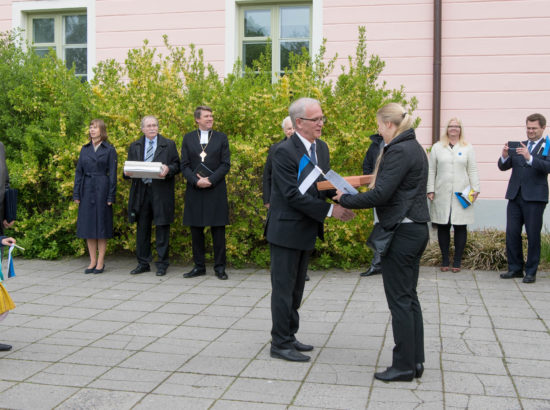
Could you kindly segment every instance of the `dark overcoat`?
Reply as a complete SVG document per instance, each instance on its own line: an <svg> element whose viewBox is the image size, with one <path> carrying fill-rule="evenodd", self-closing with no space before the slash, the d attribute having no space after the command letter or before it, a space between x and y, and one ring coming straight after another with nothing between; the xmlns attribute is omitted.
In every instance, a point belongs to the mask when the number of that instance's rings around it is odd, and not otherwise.
<svg viewBox="0 0 550 410"><path fill-rule="evenodd" d="M104 239L113 237L113 213L112 206L106 203L115 203L117 179L117 153L113 146L106 141L102 141L96 151L91 141L82 147L76 168L73 195L73 200L80 200L77 223L77 237L88 239Z"/></svg>
<svg viewBox="0 0 550 410"><path fill-rule="evenodd" d="M272 167L273 169L272 160L273 152L279 144L287 139L286 136L283 140L271 145L268 151L268 154L264 168L262 182L262 196L264 205L270 202L271 189Z"/></svg>
<svg viewBox="0 0 550 410"><path fill-rule="evenodd" d="M198 179L195 171L201 161L200 154L202 150L199 130L194 130L183 137L181 156L181 166L182 172L187 182L185 197L183 224L187 226L203 227L208 226L224 226L229 224L229 215L226 184L225 177L230 168L230 153L228 139L224 133L212 131L209 142L205 149L206 156L203 163L214 173L208 177L213 186L207 188L197 188Z"/></svg>
<svg viewBox="0 0 550 410"><path fill-rule="evenodd" d="M267 241L278 246L300 250L310 250L314 249L317 236L323 240L323 224L331 205L325 201L328 191L318 191L314 182L304 194L300 194L298 177L300 161L303 156L307 154L305 146L297 135L293 134L289 139L278 144L273 153L272 185L268 215L265 232ZM326 174L330 169L330 158L328 146L324 141L316 139L316 153L318 165Z"/></svg>
<svg viewBox="0 0 550 410"><path fill-rule="evenodd" d="M164 179L153 179L152 182L153 225L168 225L173 222L175 210L175 195L174 191L175 185L175 176L180 172L179 159L175 142L158 134L157 146L152 162L161 162L169 168L169 172ZM129 197L128 208L129 220L131 223L136 222L144 197L146 191L146 187L141 178L133 178ZM131 144L128 153L128 161L144 161L145 135L139 139ZM124 179L129 179L125 175Z"/></svg>
<svg viewBox="0 0 550 410"><path fill-rule="evenodd" d="M3 225L2 221L5 219L4 198L6 189L9 188L9 175L6 163L6 157L4 144L0 142L0 233L3 233Z"/></svg>

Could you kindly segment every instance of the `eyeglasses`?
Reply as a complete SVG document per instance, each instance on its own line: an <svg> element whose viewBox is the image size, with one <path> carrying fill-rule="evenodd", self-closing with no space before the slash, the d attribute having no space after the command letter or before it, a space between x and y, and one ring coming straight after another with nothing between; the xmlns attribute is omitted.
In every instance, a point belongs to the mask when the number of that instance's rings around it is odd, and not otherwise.
<svg viewBox="0 0 550 410"><path fill-rule="evenodd" d="M318 118L311 118L297 117L303 120L310 121L318 124L319 123L326 123L327 121L326 115Z"/></svg>
<svg viewBox="0 0 550 410"><path fill-rule="evenodd" d="M451 129L461 129L461 126L457 125L449 125L448 128Z"/></svg>

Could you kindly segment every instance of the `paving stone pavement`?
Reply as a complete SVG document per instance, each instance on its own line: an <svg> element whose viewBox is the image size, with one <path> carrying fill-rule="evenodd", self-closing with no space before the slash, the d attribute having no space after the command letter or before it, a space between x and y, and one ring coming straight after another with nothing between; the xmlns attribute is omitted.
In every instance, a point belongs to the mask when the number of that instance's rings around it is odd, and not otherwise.
<svg viewBox="0 0 550 410"><path fill-rule="evenodd" d="M228 269L229 281L218 281L210 267L206 276L188 280L181 277L190 266L171 266L166 277L156 277L154 272L129 275L136 262L132 258L110 257L103 275L83 275L86 259L56 261L16 260L16 277L4 282L18 307L0 322L0 342L13 344L13 351L0 353L0 408L28 409L348 409L550 409L550 274L541 272L535 285L527 285L518 280L500 280L496 272L468 271L442 273L431 267L422 267L418 289L424 315L426 354L424 377L413 382L385 383L373 379L373 373L390 365L392 344L391 323L380 276L360 278L357 271L310 271L311 281L307 283L301 314L300 341L315 345L310 363L289 363L269 357L270 327L270 279L267 269Z"/></svg>

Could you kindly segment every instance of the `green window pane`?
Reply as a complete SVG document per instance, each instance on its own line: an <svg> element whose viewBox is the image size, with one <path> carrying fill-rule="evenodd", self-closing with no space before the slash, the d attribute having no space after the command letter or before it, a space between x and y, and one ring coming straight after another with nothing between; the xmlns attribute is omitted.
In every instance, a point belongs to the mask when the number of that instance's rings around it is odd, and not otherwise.
<svg viewBox="0 0 550 410"><path fill-rule="evenodd" d="M281 38L310 38L310 7L305 6L303 7L281 7L280 12L280 16Z"/></svg>
<svg viewBox="0 0 550 410"><path fill-rule="evenodd" d="M257 60L260 58L261 54L266 52L267 46L267 42L262 42L260 43L249 43L243 44L243 67L252 67L253 60Z"/></svg>
<svg viewBox="0 0 550 410"><path fill-rule="evenodd" d="M46 56L49 53L50 49L53 49L54 54L55 52L55 47L48 48L40 47L38 48L34 48L34 52L38 55L42 57Z"/></svg>
<svg viewBox="0 0 550 410"><path fill-rule="evenodd" d="M289 66L290 54L292 53L298 55L302 54L302 47L309 51L309 41L301 41L299 42L281 42L280 47L280 53L281 71L286 70Z"/></svg>
<svg viewBox="0 0 550 410"><path fill-rule="evenodd" d="M244 13L244 37L265 37L270 36L271 32L271 21L270 10L246 10Z"/></svg>
<svg viewBox="0 0 550 410"><path fill-rule="evenodd" d="M55 27L54 18L36 18L32 20L33 26L33 43L53 43L55 40Z"/></svg>
<svg viewBox="0 0 550 410"><path fill-rule="evenodd" d="M74 15L72 16L64 16L65 42L65 44L87 44L87 19L86 15Z"/></svg>
<svg viewBox="0 0 550 410"><path fill-rule="evenodd" d="M75 74L87 74L87 48L66 48L65 51L65 60L67 68L71 68L74 62L75 68Z"/></svg>

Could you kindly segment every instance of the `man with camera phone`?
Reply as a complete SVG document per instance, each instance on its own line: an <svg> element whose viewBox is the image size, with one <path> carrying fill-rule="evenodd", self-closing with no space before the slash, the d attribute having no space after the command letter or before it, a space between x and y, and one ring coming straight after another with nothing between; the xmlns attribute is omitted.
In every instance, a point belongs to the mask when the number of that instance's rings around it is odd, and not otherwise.
<svg viewBox="0 0 550 410"><path fill-rule="evenodd" d="M526 128L528 140L518 144L511 141L504 146L501 157L498 162L499 169L503 171L513 169L505 196L508 200L507 211L506 244L508 267L508 272L500 275L502 279L523 278L523 283L535 283L540 257L540 242L544 210L548 201L549 193L547 176L550 171L550 160L548 156L548 142L542 137L547 122L543 115L536 113L528 116L526 120ZM528 251L526 264L524 262L522 244L522 229L524 225L527 233L528 241ZM525 269L525 278L523 273Z"/></svg>

